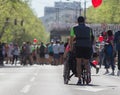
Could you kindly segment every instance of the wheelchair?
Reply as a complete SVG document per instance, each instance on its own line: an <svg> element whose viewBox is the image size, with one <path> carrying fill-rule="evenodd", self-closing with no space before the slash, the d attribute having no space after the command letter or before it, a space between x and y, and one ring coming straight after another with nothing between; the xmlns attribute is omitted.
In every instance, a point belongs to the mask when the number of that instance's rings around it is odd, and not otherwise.
<svg viewBox="0 0 120 95"><path fill-rule="evenodd" d="M71 77L73 76L77 77L76 67L76 63L75 52L71 51L70 50L67 54L64 64L63 79L64 77L64 84L68 84L70 80ZM83 63L81 67L82 71L81 76L81 81L84 86L85 84L88 85L91 81L91 75L88 75L84 64Z"/></svg>

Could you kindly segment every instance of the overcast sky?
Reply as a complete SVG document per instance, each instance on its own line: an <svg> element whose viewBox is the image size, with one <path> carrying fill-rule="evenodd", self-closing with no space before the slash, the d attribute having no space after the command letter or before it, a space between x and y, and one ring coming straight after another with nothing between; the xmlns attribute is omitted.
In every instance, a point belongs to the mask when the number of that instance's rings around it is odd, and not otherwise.
<svg viewBox="0 0 120 95"><path fill-rule="evenodd" d="M83 5L85 0L69 0L70 1L64 0L31 0L31 6L34 11L38 17L40 17L44 16L44 7L48 6L52 6L50 7L54 6L54 2L57 1L63 1L64 3L64 1L68 2L77 1L81 1L83 7ZM88 6L91 5L91 0L86 0L87 1L86 5Z"/></svg>

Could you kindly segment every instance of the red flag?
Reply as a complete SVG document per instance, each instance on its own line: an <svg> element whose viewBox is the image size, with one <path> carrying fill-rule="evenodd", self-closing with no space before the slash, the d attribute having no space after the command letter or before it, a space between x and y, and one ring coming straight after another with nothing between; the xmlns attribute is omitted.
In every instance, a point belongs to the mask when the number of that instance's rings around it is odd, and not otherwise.
<svg viewBox="0 0 120 95"><path fill-rule="evenodd" d="M102 0L92 0L92 4L94 7L95 8L101 5L102 4Z"/></svg>

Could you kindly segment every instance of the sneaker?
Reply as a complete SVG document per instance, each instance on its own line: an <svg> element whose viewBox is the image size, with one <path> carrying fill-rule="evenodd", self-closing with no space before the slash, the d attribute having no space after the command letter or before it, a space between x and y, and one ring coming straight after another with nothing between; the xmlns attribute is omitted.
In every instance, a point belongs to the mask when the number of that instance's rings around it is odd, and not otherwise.
<svg viewBox="0 0 120 95"><path fill-rule="evenodd" d="M99 68L96 68L96 74L98 74L99 70Z"/></svg>
<svg viewBox="0 0 120 95"><path fill-rule="evenodd" d="M109 71L107 69L105 73L104 74L104 75L109 73Z"/></svg>
<svg viewBox="0 0 120 95"><path fill-rule="evenodd" d="M115 75L114 72L114 71L109 75Z"/></svg>
<svg viewBox="0 0 120 95"><path fill-rule="evenodd" d="M78 80L77 85L81 85L81 80Z"/></svg>

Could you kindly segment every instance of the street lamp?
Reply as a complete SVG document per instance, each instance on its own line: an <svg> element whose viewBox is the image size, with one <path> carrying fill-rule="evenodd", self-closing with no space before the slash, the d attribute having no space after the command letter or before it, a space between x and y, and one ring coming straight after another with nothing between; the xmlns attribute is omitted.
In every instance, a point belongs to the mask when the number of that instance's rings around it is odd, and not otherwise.
<svg viewBox="0 0 120 95"><path fill-rule="evenodd" d="M84 17L86 20L86 0L84 0Z"/></svg>
<svg viewBox="0 0 120 95"><path fill-rule="evenodd" d="M56 20L58 24L59 22L59 18L60 12L60 8L55 7L56 13Z"/></svg>

